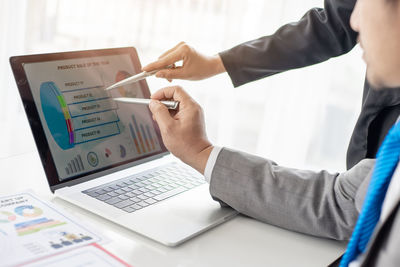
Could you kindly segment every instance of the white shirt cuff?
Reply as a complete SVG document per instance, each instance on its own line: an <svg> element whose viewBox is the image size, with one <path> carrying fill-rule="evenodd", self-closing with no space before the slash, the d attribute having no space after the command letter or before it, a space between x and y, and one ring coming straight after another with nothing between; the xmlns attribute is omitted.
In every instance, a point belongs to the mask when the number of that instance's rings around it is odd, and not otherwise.
<svg viewBox="0 0 400 267"><path fill-rule="evenodd" d="M213 150L212 150L208 159L207 162L204 173L205 180L210 184L212 172L214 168L217 158L219 154L222 149L222 147L214 146Z"/></svg>

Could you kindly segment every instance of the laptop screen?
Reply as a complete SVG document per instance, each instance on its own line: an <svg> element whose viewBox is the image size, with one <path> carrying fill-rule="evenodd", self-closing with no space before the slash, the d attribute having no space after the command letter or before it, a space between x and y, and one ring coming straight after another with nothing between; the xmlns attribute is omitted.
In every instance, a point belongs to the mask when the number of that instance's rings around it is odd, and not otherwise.
<svg viewBox="0 0 400 267"><path fill-rule="evenodd" d="M43 142L38 140L37 136L43 133L46 141L48 153L41 153L41 156L51 155L51 162L57 174L58 181L62 182L133 162L147 157L166 152L158 129L147 106L140 104L116 103L112 97L126 97L149 98L150 93L145 81L123 86L109 91L103 90L108 86L141 71L139 61L134 49L115 49L115 55L110 48L105 54L102 50L42 55L30 56L18 58L27 82L25 86L19 86L20 91L29 88L34 106L37 112L38 118L27 112L30 123L40 122L43 132L35 134L36 128L32 127L39 150Z"/></svg>

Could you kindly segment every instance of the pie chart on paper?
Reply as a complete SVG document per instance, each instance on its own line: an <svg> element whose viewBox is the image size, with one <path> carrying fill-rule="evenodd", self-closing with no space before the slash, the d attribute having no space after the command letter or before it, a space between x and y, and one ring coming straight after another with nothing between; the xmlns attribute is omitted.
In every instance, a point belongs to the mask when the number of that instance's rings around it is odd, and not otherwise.
<svg viewBox="0 0 400 267"><path fill-rule="evenodd" d="M16 219L16 215L10 212L6 211L0 211L0 223L7 223L13 221L17 220Z"/></svg>
<svg viewBox="0 0 400 267"><path fill-rule="evenodd" d="M43 214L43 212L40 208L32 206L33 205L22 205L24 206L19 206L14 209L15 213L16 213L21 216L26 217L37 217Z"/></svg>

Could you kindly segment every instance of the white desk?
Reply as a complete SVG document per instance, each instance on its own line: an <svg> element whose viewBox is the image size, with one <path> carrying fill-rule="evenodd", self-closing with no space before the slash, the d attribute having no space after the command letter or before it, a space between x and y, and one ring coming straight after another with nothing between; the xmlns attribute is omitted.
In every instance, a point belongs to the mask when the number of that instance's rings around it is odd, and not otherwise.
<svg viewBox="0 0 400 267"><path fill-rule="evenodd" d="M345 244L340 242L312 237L278 228L243 216L239 216L175 248L166 247L117 225L100 217L53 196L50 191L47 182L39 157L36 152L0 159L0 195L15 193L29 189L33 190L41 198L49 200L96 228L98 232L112 241L103 245L107 249L122 259L136 267L149 266L235 266L325 266L338 257L345 249Z"/></svg>

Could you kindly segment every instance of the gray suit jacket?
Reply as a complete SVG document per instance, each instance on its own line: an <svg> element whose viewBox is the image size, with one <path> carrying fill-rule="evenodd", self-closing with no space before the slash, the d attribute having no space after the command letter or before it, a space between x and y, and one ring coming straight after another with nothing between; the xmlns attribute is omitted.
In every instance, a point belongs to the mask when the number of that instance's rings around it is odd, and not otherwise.
<svg viewBox="0 0 400 267"><path fill-rule="evenodd" d="M341 173L313 172L282 167L269 160L226 149L221 151L212 175L210 189L213 196L245 214L263 221L289 229L314 235L343 240L349 239L369 182L369 173L373 165L375 155L385 136L400 114L400 90L372 90L366 81L364 88L361 112L354 129L347 152L347 163L348 171ZM350 27L350 16L355 4L356 0L324 0L324 8L315 8L310 10L297 22L284 25L272 35L247 42L220 53L221 58L234 86L238 86L265 77L296 68L312 65L346 53L356 45L357 34ZM399 247L400 231L396 232L400 224L396 208L390 219L371 243L372 247L362 265L400 266L399 259L394 250Z"/></svg>
<svg viewBox="0 0 400 267"><path fill-rule="evenodd" d="M227 205L244 214L265 222L288 229L312 235L340 240L348 240L353 230L366 193L375 159L365 159L361 161L348 171L341 173L329 173L325 171L318 172L292 169L280 166L270 160L245 153L224 148L219 154L211 176L210 191L211 195L223 205ZM400 246L400 214L396 208L393 213L383 225L378 225L363 261L362 266L400 266L400 255L397 250Z"/></svg>

